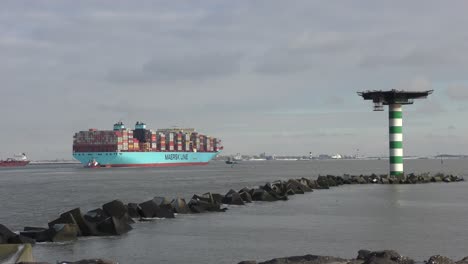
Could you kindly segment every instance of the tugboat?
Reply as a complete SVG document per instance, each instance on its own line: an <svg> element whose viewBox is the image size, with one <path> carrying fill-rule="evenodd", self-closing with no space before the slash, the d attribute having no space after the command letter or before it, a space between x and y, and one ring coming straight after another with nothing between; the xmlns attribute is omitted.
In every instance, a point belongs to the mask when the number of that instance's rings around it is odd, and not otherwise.
<svg viewBox="0 0 468 264"><path fill-rule="evenodd" d="M85 168L100 168L100 164L95 160L97 159L91 159L93 160L88 160L90 161L86 164Z"/></svg>
<svg viewBox="0 0 468 264"><path fill-rule="evenodd" d="M14 155L14 158L8 158L5 160L0 160L0 167L16 167L25 166L30 163L30 162L26 156L25 152L20 155Z"/></svg>

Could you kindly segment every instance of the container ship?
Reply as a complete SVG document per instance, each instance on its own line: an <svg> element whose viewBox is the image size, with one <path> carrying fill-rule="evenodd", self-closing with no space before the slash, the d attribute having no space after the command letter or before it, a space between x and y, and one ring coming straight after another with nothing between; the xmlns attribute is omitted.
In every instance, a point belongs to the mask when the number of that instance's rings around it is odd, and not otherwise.
<svg viewBox="0 0 468 264"><path fill-rule="evenodd" d="M0 167L14 167L25 166L29 164L30 162L26 156L25 153L20 154L22 155L15 155L14 158L8 158L5 160L0 160Z"/></svg>
<svg viewBox="0 0 468 264"><path fill-rule="evenodd" d="M223 149L220 139L198 133L194 128L173 128L153 130L147 128L145 123L141 122L136 122L134 130L127 129L122 122L118 122L114 125L113 130L104 130L90 129L87 131L80 131L75 134L73 138L73 157L89 168L110 167L141 167L174 166L206 165L212 159Z"/></svg>

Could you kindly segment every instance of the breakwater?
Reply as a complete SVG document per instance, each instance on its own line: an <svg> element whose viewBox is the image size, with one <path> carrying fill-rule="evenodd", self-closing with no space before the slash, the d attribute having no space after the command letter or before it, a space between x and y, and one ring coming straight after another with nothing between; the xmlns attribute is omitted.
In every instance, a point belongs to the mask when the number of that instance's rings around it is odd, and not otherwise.
<svg viewBox="0 0 468 264"><path fill-rule="evenodd" d="M403 184L446 181L458 181L460 178L448 175L441 175L430 177L426 175L421 175L413 177L408 177L408 180L402 182L390 181L384 177L373 175L369 176L322 176L315 180L311 180L303 178L286 180L287 181L276 181L260 186L252 188L243 188L238 191L229 191L227 195L222 195L210 193L199 195L195 195L184 204L179 204L178 209L164 210L164 207L171 208L168 204L173 204L172 207L177 207L176 203L171 200L160 197L157 199L152 199L142 203L124 204L124 209L118 212L121 205L118 201L113 201L105 204L98 208L83 214L76 214L82 216L87 227L92 231L101 236L122 234L131 231L124 228L128 225L118 221L127 218L124 214L132 214L132 208L136 208L136 215L130 218L137 220L150 220L154 217L163 217L168 218L173 216L170 212L184 213L183 209L187 209L185 213L198 213L218 211L223 211L223 204L238 204L249 202L248 195L255 201L270 201L287 200L290 195L295 195L317 189L325 189L343 184L360 184L405 183ZM71 221L67 219L69 214L74 215L76 210L71 210L59 216L60 221ZM73 235L69 237L63 236L63 232L62 235L58 235L52 240L57 242L63 239L73 239ZM49 222L48 226L60 227L62 225L55 220ZM81 230L79 236L90 236ZM237 194L245 196L239 200ZM95 229L91 228L93 223L96 225ZM288 203L280 203L287 207ZM127 212L122 213L127 206ZM41 227L44 229L50 229L50 227ZM71 234L75 233L71 227ZM180 202L181 199L173 199ZM128 226L133 226L130 222ZM437 187L434 184L432 188ZM86 243L85 240L80 243Z"/></svg>
<svg viewBox="0 0 468 264"><path fill-rule="evenodd" d="M404 256L393 250L374 251L364 250L360 250L355 259L347 259L331 256L308 255L277 258L262 262L252 261L242 261L237 264L412 264L416 263L437 264L468 264L468 256L458 261L455 261L447 257L438 255L431 256L427 261L416 261L408 257Z"/></svg>

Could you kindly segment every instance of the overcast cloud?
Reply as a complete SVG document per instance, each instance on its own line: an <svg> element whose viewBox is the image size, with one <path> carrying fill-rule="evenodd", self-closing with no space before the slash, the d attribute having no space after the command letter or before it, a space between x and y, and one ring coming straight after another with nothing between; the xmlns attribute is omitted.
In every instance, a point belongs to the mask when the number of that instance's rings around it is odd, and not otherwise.
<svg viewBox="0 0 468 264"><path fill-rule="evenodd" d="M466 122L468 91L467 69L468 65L467 1L310 1L115 1L6 0L0 3L0 74L1 146L0 157L4 158L18 152L27 152L32 159L70 158L73 132L93 127L109 130L115 121L122 120L131 128L136 121L144 121L152 128L175 126L196 127L200 132L223 138L226 153L314 154L325 153L355 154L357 148L362 155L387 155L388 122L386 113L372 112L372 105L357 96L356 91L376 89L436 90L430 99L405 107L405 152L409 155L432 155L438 153L465 153L468 146L468 126Z"/></svg>

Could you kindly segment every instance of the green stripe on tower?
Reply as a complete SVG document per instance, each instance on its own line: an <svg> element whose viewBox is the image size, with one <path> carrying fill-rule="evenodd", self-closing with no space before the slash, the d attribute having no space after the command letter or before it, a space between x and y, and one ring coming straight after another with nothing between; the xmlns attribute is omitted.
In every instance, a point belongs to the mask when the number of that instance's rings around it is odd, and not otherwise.
<svg viewBox="0 0 468 264"><path fill-rule="evenodd" d="M390 157L390 163L393 164L402 164L403 162L403 157L399 156L394 156Z"/></svg>
<svg viewBox="0 0 468 264"><path fill-rule="evenodd" d="M391 141L390 144L390 148L393 149L398 149L403 148L403 142L401 141Z"/></svg>
<svg viewBox="0 0 468 264"><path fill-rule="evenodd" d="M390 126L390 133L393 134L402 133L403 131L402 126Z"/></svg>
<svg viewBox="0 0 468 264"><path fill-rule="evenodd" d="M392 118L397 118L401 119L402 117L402 112L400 111L390 111L389 113L389 117Z"/></svg>

